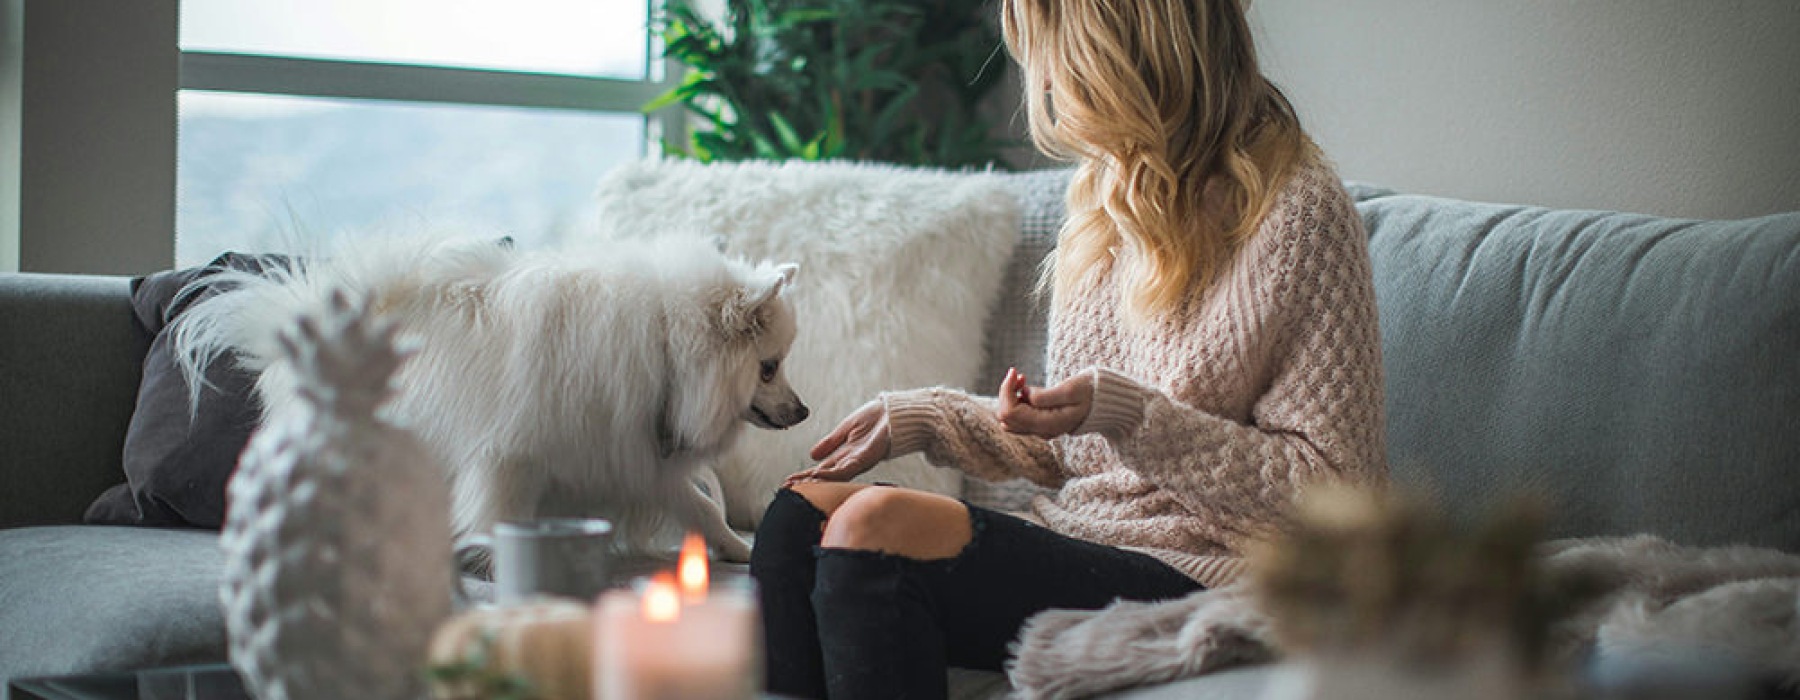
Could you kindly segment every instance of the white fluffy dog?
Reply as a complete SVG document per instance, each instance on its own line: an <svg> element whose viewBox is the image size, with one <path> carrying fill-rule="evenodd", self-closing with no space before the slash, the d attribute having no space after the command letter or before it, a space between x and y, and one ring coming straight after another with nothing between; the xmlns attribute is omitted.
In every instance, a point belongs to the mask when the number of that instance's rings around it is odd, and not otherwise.
<svg viewBox="0 0 1800 700"><path fill-rule="evenodd" d="M753 265L726 257L702 239L678 237L621 242L600 252L520 252L493 240L380 239L355 243L288 273L232 276L235 287L186 311L176 339L187 375L196 388L204 362L230 351L244 367L260 373L256 390L270 421L297 401L296 376L277 358L277 331L339 290L395 320L418 352L398 372L396 396L384 410L396 423L412 430L449 471L455 535L486 532L495 522L539 516L595 515L610 518L626 550L640 553L670 524L699 529L721 557L747 561L749 547L726 526L722 511L693 481L700 470L733 443L745 422L773 430L803 421L809 411L789 386L781 365L797 332L793 312L781 293L794 276L794 265Z"/></svg>

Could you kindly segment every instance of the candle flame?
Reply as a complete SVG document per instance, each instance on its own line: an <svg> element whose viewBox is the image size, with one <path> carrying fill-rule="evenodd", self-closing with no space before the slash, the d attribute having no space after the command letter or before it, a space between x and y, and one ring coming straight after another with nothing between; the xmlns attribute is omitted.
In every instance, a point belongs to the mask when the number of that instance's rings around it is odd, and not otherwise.
<svg viewBox="0 0 1800 700"><path fill-rule="evenodd" d="M665 573L654 577L646 586L642 601L643 616L647 621L661 623L673 622L680 617L680 601L674 580L669 574Z"/></svg>
<svg viewBox="0 0 1800 700"><path fill-rule="evenodd" d="M682 597L691 602L704 598L709 588L709 573L704 540L699 534L690 533L685 537L679 560L678 573Z"/></svg>

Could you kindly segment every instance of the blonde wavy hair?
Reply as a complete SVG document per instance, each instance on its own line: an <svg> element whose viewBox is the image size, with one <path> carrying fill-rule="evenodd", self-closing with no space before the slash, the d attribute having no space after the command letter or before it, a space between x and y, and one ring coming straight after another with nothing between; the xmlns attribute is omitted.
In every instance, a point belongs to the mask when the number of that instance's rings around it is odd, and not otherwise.
<svg viewBox="0 0 1800 700"><path fill-rule="evenodd" d="M1078 163L1067 197L1068 215L1039 287L1059 295L1075 287L1097 268L1112 264L1115 247L1131 250L1119 272L1126 319L1140 321L1178 310L1191 287L1210 285L1259 226L1295 166L1316 151L1287 99L1260 71L1242 0L1003 0L1001 23L1007 49L1024 70L1025 100L1032 140L1046 154Z"/></svg>

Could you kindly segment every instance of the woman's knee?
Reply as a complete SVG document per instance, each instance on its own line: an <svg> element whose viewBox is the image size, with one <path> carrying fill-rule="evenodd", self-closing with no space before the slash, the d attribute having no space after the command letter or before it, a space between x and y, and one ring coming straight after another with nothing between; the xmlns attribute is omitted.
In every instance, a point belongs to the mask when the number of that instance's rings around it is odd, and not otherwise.
<svg viewBox="0 0 1800 700"><path fill-rule="evenodd" d="M868 484L845 482L807 481L794 484L783 489L799 495L827 517L834 513L845 501L858 492L868 488Z"/></svg>
<svg viewBox="0 0 1800 700"><path fill-rule="evenodd" d="M812 547L820 543L827 516L799 494L784 489L778 492L764 512L757 526L752 551L752 563L767 559L768 554L779 551L793 551L810 553Z"/></svg>
<svg viewBox="0 0 1800 700"><path fill-rule="evenodd" d="M955 499L931 493L898 488L869 488L849 495L835 508L825 526L821 546L829 548L875 551L923 560L953 558L971 541L972 533L967 507Z"/></svg>
<svg viewBox="0 0 1800 700"><path fill-rule="evenodd" d="M767 507L757 526L752 555L752 564L768 556L758 557L759 550L766 555L776 551L791 552L810 560L812 547L819 545L828 519L841 503L866 485L834 482L807 482L780 489Z"/></svg>

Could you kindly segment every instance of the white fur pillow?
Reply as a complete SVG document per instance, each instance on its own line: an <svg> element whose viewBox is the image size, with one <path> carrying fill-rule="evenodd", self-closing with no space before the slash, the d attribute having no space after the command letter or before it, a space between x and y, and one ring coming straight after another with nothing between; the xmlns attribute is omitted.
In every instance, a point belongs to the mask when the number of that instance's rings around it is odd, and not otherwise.
<svg viewBox="0 0 1800 700"><path fill-rule="evenodd" d="M757 163L704 165L686 161L645 161L618 167L600 183L596 230L571 243L602 241L612 237L697 232L717 235L725 252L749 258L797 262L801 269L789 294L799 320L799 334L785 367L791 383L812 411L811 419L786 431L747 430L738 446L718 466L730 521L735 527L753 528L785 476L811 464L807 450L849 413L882 391L936 385L977 388L999 379L977 376L984 362L984 328L1018 235L1018 201L1000 176L855 163ZM913 455L878 466L861 480L890 482L953 496L961 494L961 473L929 466L919 455Z"/></svg>

